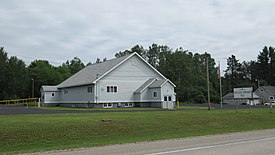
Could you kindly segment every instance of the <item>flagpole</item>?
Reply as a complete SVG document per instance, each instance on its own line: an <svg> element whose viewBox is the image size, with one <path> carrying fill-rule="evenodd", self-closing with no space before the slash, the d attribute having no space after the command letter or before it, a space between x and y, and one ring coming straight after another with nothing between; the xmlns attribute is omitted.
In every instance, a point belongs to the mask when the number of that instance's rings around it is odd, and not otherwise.
<svg viewBox="0 0 275 155"><path fill-rule="evenodd" d="M207 90L208 94L208 110L211 110L210 96L210 91L209 84L210 86L209 77L209 69L208 58L208 56L206 60L207 74L207 88L208 92Z"/></svg>
<svg viewBox="0 0 275 155"><path fill-rule="evenodd" d="M218 72L219 76L220 88L220 98L221 110L223 107L222 94L222 84L220 70L220 61L219 64L218 70L219 74Z"/></svg>

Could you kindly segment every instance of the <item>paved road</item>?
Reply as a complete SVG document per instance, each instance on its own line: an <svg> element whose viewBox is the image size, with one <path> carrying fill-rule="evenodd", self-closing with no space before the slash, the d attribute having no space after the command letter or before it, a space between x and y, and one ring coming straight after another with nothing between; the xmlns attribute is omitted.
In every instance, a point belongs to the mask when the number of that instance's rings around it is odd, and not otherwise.
<svg viewBox="0 0 275 155"><path fill-rule="evenodd" d="M37 155L73 155L77 154L86 155L147 155L275 155L275 129L271 129L269 130L265 130L249 132L245 132L228 134L197 137L180 139L138 143L130 144L115 145L103 147L98 147L75 150L55 152L37 153Z"/></svg>

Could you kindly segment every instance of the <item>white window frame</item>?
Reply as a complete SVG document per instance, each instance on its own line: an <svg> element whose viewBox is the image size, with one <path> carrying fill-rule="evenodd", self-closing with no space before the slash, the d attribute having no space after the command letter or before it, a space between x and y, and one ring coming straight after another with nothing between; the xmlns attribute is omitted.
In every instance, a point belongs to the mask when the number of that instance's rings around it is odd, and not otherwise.
<svg viewBox="0 0 275 155"><path fill-rule="evenodd" d="M107 90L106 88L107 93L117 93L118 91L118 87L114 85L107 86Z"/></svg>
<svg viewBox="0 0 275 155"><path fill-rule="evenodd" d="M56 95L54 94L56 93L52 92L51 95L53 97Z"/></svg>
<svg viewBox="0 0 275 155"><path fill-rule="evenodd" d="M103 103L103 108L113 108L113 103Z"/></svg>
<svg viewBox="0 0 275 155"><path fill-rule="evenodd" d="M134 104L131 102L127 103L126 104L125 102L124 107L134 107Z"/></svg>

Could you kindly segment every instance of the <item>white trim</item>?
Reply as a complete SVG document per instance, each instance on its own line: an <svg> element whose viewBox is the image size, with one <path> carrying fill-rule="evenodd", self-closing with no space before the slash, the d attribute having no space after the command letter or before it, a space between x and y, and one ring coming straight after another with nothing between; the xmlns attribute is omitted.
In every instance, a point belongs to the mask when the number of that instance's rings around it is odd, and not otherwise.
<svg viewBox="0 0 275 155"><path fill-rule="evenodd" d="M152 66L144 59L138 54L136 52L133 54L136 54L142 61L143 59L143 63L144 62L149 66L162 77L165 79L168 79L157 70Z"/></svg>
<svg viewBox="0 0 275 155"><path fill-rule="evenodd" d="M161 89L168 81L172 86L176 87L177 86L168 79L166 79L166 81L161 85Z"/></svg>
<svg viewBox="0 0 275 155"><path fill-rule="evenodd" d="M134 103L132 102L126 102L125 104L124 102L124 107L127 107L125 108L130 107L134 107ZM125 105L128 104L127 106ZM130 104L132 105L129 105Z"/></svg>
<svg viewBox="0 0 275 155"><path fill-rule="evenodd" d="M118 93L118 86L116 85L107 85L106 88L106 93L109 94L114 94ZM111 90L111 87L113 87L113 91L110 91L108 92L108 88L109 86L109 90ZM116 86L116 91L114 91L115 89Z"/></svg>
<svg viewBox="0 0 275 155"><path fill-rule="evenodd" d="M145 87L140 91L140 94L147 88L154 82L157 80L156 78ZM147 80L146 80L147 82L150 78Z"/></svg>
<svg viewBox="0 0 275 155"><path fill-rule="evenodd" d="M132 54L118 64L108 71L95 80L93 83L95 83L101 79L115 69L129 59L135 55L136 55L144 62L152 69L164 79L170 81L171 84L175 87L176 87L175 84L174 84L168 79L157 70L152 66L138 54L136 52Z"/></svg>
<svg viewBox="0 0 275 155"><path fill-rule="evenodd" d="M136 53L134 53L132 54L118 64L116 65L108 71L106 72L94 81L93 83L95 83L101 79L115 69L119 66L126 61Z"/></svg>
<svg viewBox="0 0 275 155"><path fill-rule="evenodd" d="M104 108L113 108L113 103L108 103L103 103L103 107ZM104 106L106 104L107 104L107 106ZM112 105L109 106L109 104L110 104Z"/></svg>

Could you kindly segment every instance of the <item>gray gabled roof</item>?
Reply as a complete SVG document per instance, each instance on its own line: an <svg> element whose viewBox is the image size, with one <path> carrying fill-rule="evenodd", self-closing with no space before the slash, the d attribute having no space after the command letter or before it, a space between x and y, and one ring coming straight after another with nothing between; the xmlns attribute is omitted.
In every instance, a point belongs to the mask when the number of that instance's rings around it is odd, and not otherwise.
<svg viewBox="0 0 275 155"><path fill-rule="evenodd" d="M162 86L166 81L167 80L157 80L153 82L149 87L150 88L158 88Z"/></svg>
<svg viewBox="0 0 275 155"><path fill-rule="evenodd" d="M149 79L144 83L134 92L135 94L140 93L145 89L153 82L157 79L154 78L151 78Z"/></svg>
<svg viewBox="0 0 275 155"><path fill-rule="evenodd" d="M275 86L260 86L263 88L268 92L272 94L273 95L275 95Z"/></svg>
<svg viewBox="0 0 275 155"><path fill-rule="evenodd" d="M142 93L142 91L146 89L147 88L161 88L163 85L164 84L167 82L169 82L174 86L175 86L172 82L167 79L163 80L160 80L155 78L151 78L149 79L144 83L134 92L135 94Z"/></svg>
<svg viewBox="0 0 275 155"><path fill-rule="evenodd" d="M234 97L234 93L229 93L224 96L223 95L223 99L233 99Z"/></svg>
<svg viewBox="0 0 275 155"><path fill-rule="evenodd" d="M42 89L46 92L56 92L61 90L58 90L57 86L42 86Z"/></svg>
<svg viewBox="0 0 275 155"><path fill-rule="evenodd" d="M57 86L57 88L61 88L78 86L83 85L91 84L97 79L102 76L116 66L120 64L123 60L127 59L127 58L132 55L128 55L121 57L105 61L100 63L94 64L87 66L83 69L78 72Z"/></svg>

